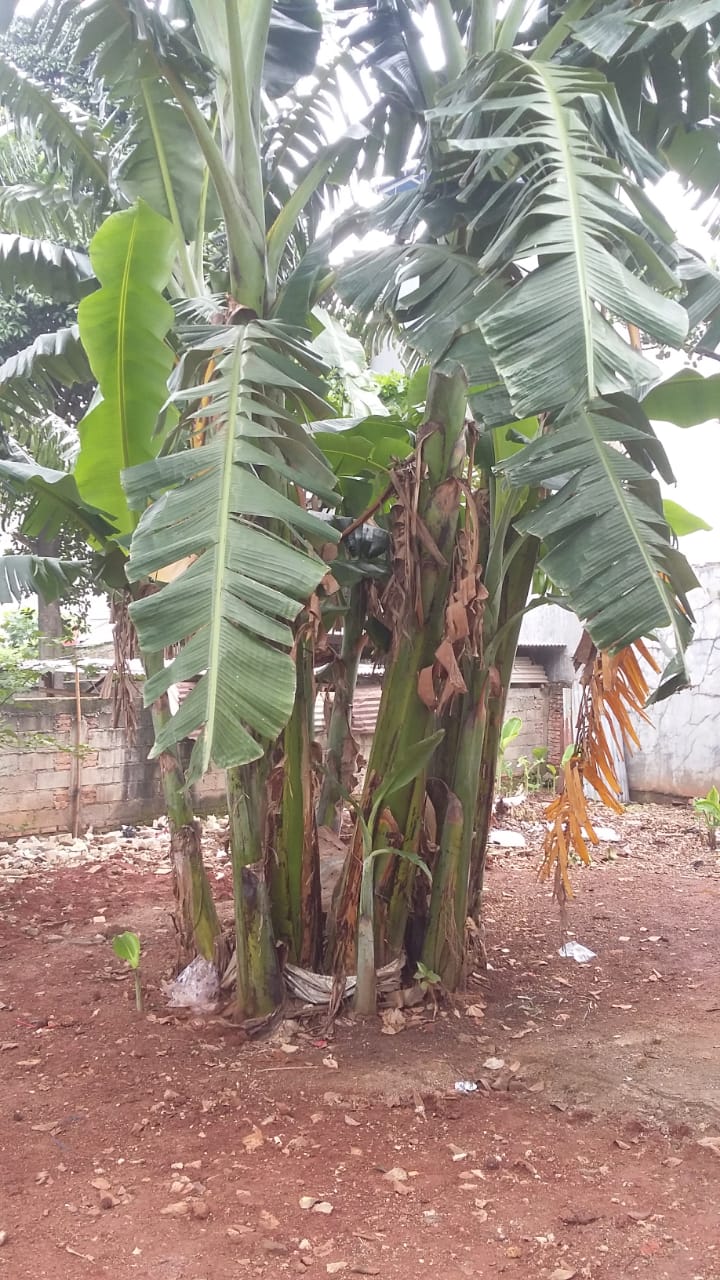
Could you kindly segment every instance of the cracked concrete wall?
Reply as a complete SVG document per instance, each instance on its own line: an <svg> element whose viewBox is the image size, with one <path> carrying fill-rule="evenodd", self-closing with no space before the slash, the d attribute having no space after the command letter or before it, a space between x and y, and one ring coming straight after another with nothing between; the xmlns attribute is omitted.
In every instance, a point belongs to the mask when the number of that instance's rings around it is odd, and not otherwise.
<svg viewBox="0 0 720 1280"><path fill-rule="evenodd" d="M695 637L688 651L688 665L692 687L647 710L652 724L638 722L637 727L642 749L628 758L627 765L631 795L695 796L706 793L712 784L720 786L720 564L709 564L695 568L702 587L690 594L690 602L696 617ZM654 646L655 656L662 662L659 646Z"/></svg>

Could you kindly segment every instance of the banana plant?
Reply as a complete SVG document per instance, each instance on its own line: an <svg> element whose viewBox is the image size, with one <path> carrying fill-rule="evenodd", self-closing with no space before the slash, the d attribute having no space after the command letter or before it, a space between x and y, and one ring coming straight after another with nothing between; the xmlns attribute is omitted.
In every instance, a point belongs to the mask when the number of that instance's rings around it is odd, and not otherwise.
<svg viewBox="0 0 720 1280"><path fill-rule="evenodd" d="M654 476L673 477L641 402L660 375L640 347L685 345L690 325L703 327L719 305L712 273L682 249L644 187L671 167L671 138L693 127L690 99L661 89L661 66L674 63L678 83L716 94L711 73L686 57L687 42L710 49L717 6L670 5L661 6L601 5L591 0L542 8L474 3L463 13L446 4L431 4L444 52L444 68L427 65L413 6L395 0L356 33L380 82L390 55L401 72L405 105L423 132L409 178L394 186L373 220L395 242L340 266L334 287L373 339L390 333L412 358L431 362L431 387L441 379L456 393L454 416L430 397L405 521L395 536L399 598L412 603L399 613L360 810L366 820L375 787L409 743L445 724L446 738L427 770L438 832L421 960L451 989L463 978L467 905L477 903L507 685L528 593L537 562L601 645L612 651L657 628L669 628L673 642L657 696L666 696L686 680L683 653L693 631L688 593L697 582L676 549ZM362 829L359 823L329 927L332 960L338 972L353 967L357 943L355 918L360 890ZM391 955L401 951L409 909L418 912L411 864L387 876L379 868L375 885L390 902L382 942ZM404 849L418 850L422 840L426 779L420 776L389 805ZM450 449L436 471L434 446L452 424L461 459Z"/></svg>
<svg viewBox="0 0 720 1280"><path fill-rule="evenodd" d="M121 539L132 536L128 571L135 593L148 577L166 585L131 608L150 673L147 700L162 700L171 680L188 677L198 683L178 714L158 726L156 754L176 753L188 733L196 734L189 779L218 764L228 775L236 891L240 1009L244 1014L264 1012L277 996L277 974L267 898L261 777L268 751L293 711L296 682L292 622L327 570L321 553L338 535L305 506L305 492L331 503L334 475L304 430L307 419L327 416L321 360L281 306L305 245L311 243L323 196L345 180L363 149L370 125L349 120L339 135L329 108L336 107L341 51L334 47L329 66L315 71L323 24L317 5L227 3L156 6L137 0L92 0L80 7L67 3L49 4L40 20L46 37L84 63L117 112L104 126L104 167L115 202L134 202L128 213L164 233L151 271L142 265L142 236L127 251L127 273L118 290L104 279L100 239L80 318L101 396L81 425L82 445L75 475L85 498L97 491L117 518ZM319 97L291 101L295 84L313 73ZM142 331L152 358L143 369L127 356ZM315 280L297 319L304 325L322 281ZM181 651L168 669L161 656L176 634ZM125 498L117 491L118 464L125 467ZM176 320L170 330L167 298L173 301ZM308 868L297 864L293 877L307 877ZM155 390L164 383L162 415Z"/></svg>
<svg viewBox="0 0 720 1280"><path fill-rule="evenodd" d="M124 539L137 521L127 504L120 482L123 467L152 458L163 442L155 424L167 393L167 376L174 359L165 339L174 315L164 295L176 257L173 226L141 202L134 208L110 216L90 243L90 259L98 286L79 308L79 326L68 349L63 333L54 345L46 338L37 339L32 348L5 362L5 398L13 398L32 422L48 412L44 405L55 396L58 383L97 378L97 398L72 435L74 446L65 468L41 464L46 447L41 429L30 453L13 447L0 460L0 484L10 502L21 503L23 513L18 532L23 539L49 541L72 533L88 545L84 564L37 557L0 557L0 589L7 597L37 590L46 601L58 598L82 569L98 588L127 594ZM171 833L171 850L181 950L189 959L196 951L211 959L220 927L202 861L200 838L178 753L170 751L161 760L161 774ZM152 709L157 726L170 718L167 702L159 701ZM156 659L145 654L147 670Z"/></svg>
<svg viewBox="0 0 720 1280"><path fill-rule="evenodd" d="M367 828L377 790L415 745L446 729L434 756L387 798L382 815L403 853L419 858L432 805L438 835L429 904L415 893L413 857L373 857L374 950L400 950L409 913L419 914L423 961L450 989L461 980L468 897L481 879L484 836L506 689L530 581L538 559L598 640L612 648L667 623L676 641L662 692L682 683L692 575L673 545L654 476L671 473L641 405L658 373L640 346L684 344L690 325L712 343L720 300L713 275L682 249L643 187L672 166L672 147L694 132L701 148L677 167L687 182L711 149L712 130L696 129L701 92L714 101L714 78L701 51L713 47L716 4L638 5L581 0L550 6L410 0L339 6L350 74L376 85L365 120L327 130L327 103L340 83L336 26L323 68L314 70L323 31L318 7L242 0L173 0L162 8L140 0L62 0L46 10L47 32L84 59L119 107L100 169L84 178L122 203L141 197L174 231L176 252L166 290L176 312L170 340L175 358L150 455L125 477L133 581L173 579L133 606L141 642L156 664L147 695L161 698L171 678L197 681L179 715L159 727L157 751L173 751L193 733L192 776L216 762L227 770L234 858L239 1010L244 1016L268 1013L280 994L271 912L268 833L271 745L296 705L295 622L324 576L333 536L311 508L335 503L330 441L307 434L307 420L327 418L321 366L305 328L313 307L332 287L373 341L392 333L410 363L431 365L413 456L392 466L390 655L360 815ZM329 951L338 973L355 966L365 830L359 820L330 923ZM392 183L379 208L341 216L325 237L317 235L319 204L353 171L374 177L382 163ZM333 267L328 254L343 236L371 226L389 238L384 248ZM315 852L304 849L289 873L295 902L316 873ZM277 103L308 72L318 88L317 111L303 89L304 105ZM429 65L421 21L434 15L444 65ZM92 265L76 295L99 289ZM169 644L180 646L171 669L161 657ZM678 75L666 90L668 56ZM174 161L186 146L187 168Z"/></svg>
<svg viewBox="0 0 720 1280"><path fill-rule="evenodd" d="M374 882L375 863L377 859L398 859L419 870L432 882L432 875L425 861L413 850L395 846L378 844L378 837L393 835L391 822L389 828L383 817L386 804L391 796L416 779L426 766L445 734L441 731L417 743L376 790L367 821L358 807L357 818L362 837L363 856L358 918L358 948L355 1008L360 1015L366 1016L375 1013L376 1001L375 901Z"/></svg>

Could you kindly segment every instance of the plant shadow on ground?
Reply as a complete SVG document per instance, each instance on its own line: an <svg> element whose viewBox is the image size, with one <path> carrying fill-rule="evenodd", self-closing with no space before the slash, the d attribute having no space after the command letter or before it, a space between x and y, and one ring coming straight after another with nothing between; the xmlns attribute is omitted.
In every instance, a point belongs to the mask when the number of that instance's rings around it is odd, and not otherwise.
<svg viewBox="0 0 720 1280"><path fill-rule="evenodd" d="M421 1275L611 1280L642 1274L686 1280L720 1277L720 1240L716 1212L720 1151L720 1087L716 1070L720 1021L720 968L715 941L720 875L690 810L633 806L611 822L621 839L601 847L593 869L579 872L567 925L598 957L586 966L561 957L558 911L534 876L541 836L539 801L507 819L527 837L526 850L495 852L487 875L486 940L491 969L455 1009L413 1011L400 1034L381 1034L382 1022L340 1019L330 1041L320 1022L280 1027L269 1041L247 1041L223 1019L170 1010L161 988L175 961L168 926L169 885L163 835L142 830L133 841L99 837L83 845L39 839L0 853L3 899L0 909L0 1168L1 1275L15 1280L149 1276L164 1280L223 1280L243 1276L362 1274L402 1280ZM132 982L113 955L107 939L128 927L142 934L148 1016L135 1013ZM208 863L227 911L231 885L221 844L209 834ZM461 1078L480 1083L476 1092L460 1096L453 1087Z"/></svg>

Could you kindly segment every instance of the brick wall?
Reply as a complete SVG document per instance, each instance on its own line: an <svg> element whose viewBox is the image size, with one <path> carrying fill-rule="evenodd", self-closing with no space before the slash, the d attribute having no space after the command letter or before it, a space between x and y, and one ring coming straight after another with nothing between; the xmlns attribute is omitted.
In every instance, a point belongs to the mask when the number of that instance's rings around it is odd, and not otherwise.
<svg viewBox="0 0 720 1280"><path fill-rule="evenodd" d="M515 760L521 756L531 757L533 748L549 746L548 735L549 706L550 702L550 685L532 686L517 685L510 688L507 701L506 720L516 715L522 720L522 728L520 734L508 748L507 754L508 760Z"/></svg>
<svg viewBox="0 0 720 1280"><path fill-rule="evenodd" d="M22 751L0 750L0 838L67 831L73 828L76 783L74 754L59 748L65 743L69 748L75 743L75 704L72 698L32 698L13 708L12 714L6 716L21 735L41 733L53 737L56 745ZM147 759L154 736L149 713L141 712L137 741L130 747L125 730L112 728L111 704L97 697L83 698L81 739L83 746L80 773L80 828L111 829L127 823L148 822L164 812L158 764ZM523 730L507 752L511 760L530 755L534 747L549 746L549 759L557 764L563 752L563 715L562 688L555 684L539 686L512 685L508 701L507 716L520 716ZM196 811L223 809L225 784L220 773L210 773L195 790ZM368 755L371 737L361 733L363 755Z"/></svg>
<svg viewBox="0 0 720 1280"><path fill-rule="evenodd" d="M547 745L549 750L548 760L555 765L560 763L566 746L569 740L565 724L565 703L562 684L553 683L548 686L548 712L546 740L542 745Z"/></svg>
<svg viewBox="0 0 720 1280"><path fill-rule="evenodd" d="M4 708L5 717L21 736L39 733L53 738L55 745L19 751L0 749L0 837L61 832L72 830L76 797L76 756L60 748L75 744L75 703L73 698L33 698L13 707L11 714ZM149 713L141 712L137 741L130 747L125 730L113 728L110 703L95 697L82 699L80 782L80 830L113 828L123 824L150 821L164 812L158 764L146 759L154 738ZM222 775L208 774L196 791L197 810L220 808L225 801Z"/></svg>

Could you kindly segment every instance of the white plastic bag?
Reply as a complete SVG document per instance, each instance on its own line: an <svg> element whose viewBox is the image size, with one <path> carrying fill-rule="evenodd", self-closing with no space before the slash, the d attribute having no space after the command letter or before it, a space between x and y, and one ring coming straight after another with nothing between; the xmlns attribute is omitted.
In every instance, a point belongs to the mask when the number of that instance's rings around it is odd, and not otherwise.
<svg viewBox="0 0 720 1280"><path fill-rule="evenodd" d="M220 994L220 985L215 964L198 955L174 980L163 984L163 989L171 1008L188 1007L206 1011L214 1009Z"/></svg>
<svg viewBox="0 0 720 1280"><path fill-rule="evenodd" d="M566 958L573 958L579 963L586 963L595 958L596 954L583 945L575 941L568 941L559 949L559 955Z"/></svg>

